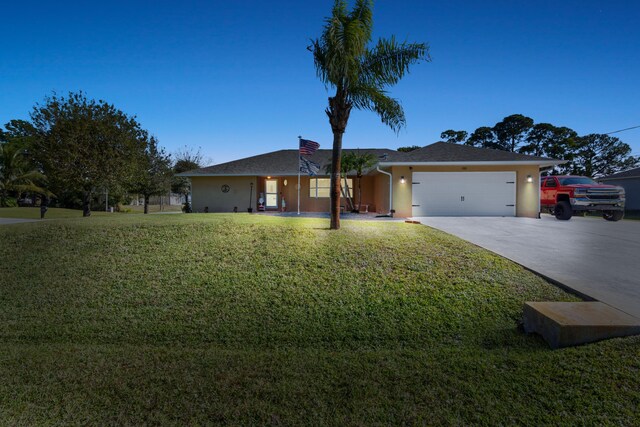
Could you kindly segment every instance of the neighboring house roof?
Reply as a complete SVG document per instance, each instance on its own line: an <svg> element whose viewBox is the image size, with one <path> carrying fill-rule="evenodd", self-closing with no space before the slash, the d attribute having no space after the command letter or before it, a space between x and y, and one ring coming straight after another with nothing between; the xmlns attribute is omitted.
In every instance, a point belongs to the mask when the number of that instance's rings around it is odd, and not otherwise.
<svg viewBox="0 0 640 427"><path fill-rule="evenodd" d="M600 178L598 180L603 181L619 179L640 178L640 167L632 169L626 171L620 172Z"/></svg>
<svg viewBox="0 0 640 427"><path fill-rule="evenodd" d="M181 176L244 176L267 175L281 176L288 175L297 175L299 166L298 149L281 150L203 168L179 174ZM306 156L304 157L321 166L319 174L323 176L325 166L331 162L332 150L325 149L316 151L313 156ZM343 149L343 153L354 152L373 154L377 159L389 159L398 154L397 151L389 149Z"/></svg>
<svg viewBox="0 0 640 427"><path fill-rule="evenodd" d="M401 153L392 160L380 163L381 166L387 166L403 164L425 164L434 165L458 164L462 163L469 164L479 163L484 164L537 164L543 166L550 166L565 163L565 161L517 153L494 149L480 148L470 146L444 142L438 142L413 151L405 153Z"/></svg>
<svg viewBox="0 0 640 427"><path fill-rule="evenodd" d="M343 149L343 153L354 152L373 154L379 161L379 166L408 165L438 165L461 164L528 164L544 166L550 166L565 163L565 161L533 156L499 150L479 148L464 145L442 142L438 142L410 152L400 152L389 149ZM216 165L178 174L182 176L244 176L267 175L279 176L288 175L298 175L298 149L276 151ZM325 166L330 163L332 150L325 149L316 151L313 156L306 158L320 165L320 174L324 174Z"/></svg>

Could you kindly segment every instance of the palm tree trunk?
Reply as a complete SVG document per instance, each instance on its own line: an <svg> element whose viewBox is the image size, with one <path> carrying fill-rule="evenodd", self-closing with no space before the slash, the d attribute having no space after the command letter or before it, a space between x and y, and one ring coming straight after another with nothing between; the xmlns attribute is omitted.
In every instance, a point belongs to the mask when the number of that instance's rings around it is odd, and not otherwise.
<svg viewBox="0 0 640 427"><path fill-rule="evenodd" d="M361 184L362 176L360 175L357 176L358 180L358 212L359 214L362 208L362 203L361 188Z"/></svg>
<svg viewBox="0 0 640 427"><path fill-rule="evenodd" d="M341 193L343 198L344 197L346 202L348 205L347 207L349 211L353 211L353 203L350 196L349 195L349 190L347 178L345 173L344 180L344 186L341 187L342 193Z"/></svg>
<svg viewBox="0 0 640 427"><path fill-rule="evenodd" d="M334 130L333 135L332 167L330 181L330 229L336 230L340 229L340 191L341 185L340 181L341 159L342 140L343 132Z"/></svg>
<svg viewBox="0 0 640 427"><path fill-rule="evenodd" d="M329 103L329 107L325 111L329 119L333 134L332 166L331 170L330 193L330 210L331 216L330 225L330 229L336 230L340 228L340 188L342 139L347 125L352 105L347 99L347 94L343 89L337 88L335 96L328 99Z"/></svg>

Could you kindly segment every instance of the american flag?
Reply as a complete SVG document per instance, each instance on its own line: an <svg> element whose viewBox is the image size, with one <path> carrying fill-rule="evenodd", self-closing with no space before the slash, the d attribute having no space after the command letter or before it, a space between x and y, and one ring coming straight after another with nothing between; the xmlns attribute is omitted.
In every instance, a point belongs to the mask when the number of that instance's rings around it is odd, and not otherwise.
<svg viewBox="0 0 640 427"><path fill-rule="evenodd" d="M318 149L320 146L320 144L316 142L308 140L302 139L300 139L299 148L299 154L301 155L310 156L314 154Z"/></svg>

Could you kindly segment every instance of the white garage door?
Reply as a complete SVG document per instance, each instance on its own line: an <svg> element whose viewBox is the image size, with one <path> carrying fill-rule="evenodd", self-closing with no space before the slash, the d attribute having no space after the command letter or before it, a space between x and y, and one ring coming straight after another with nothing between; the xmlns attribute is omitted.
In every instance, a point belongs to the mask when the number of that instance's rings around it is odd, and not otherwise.
<svg viewBox="0 0 640 427"><path fill-rule="evenodd" d="M412 196L413 216L515 216L516 190L516 172L416 172L413 173Z"/></svg>

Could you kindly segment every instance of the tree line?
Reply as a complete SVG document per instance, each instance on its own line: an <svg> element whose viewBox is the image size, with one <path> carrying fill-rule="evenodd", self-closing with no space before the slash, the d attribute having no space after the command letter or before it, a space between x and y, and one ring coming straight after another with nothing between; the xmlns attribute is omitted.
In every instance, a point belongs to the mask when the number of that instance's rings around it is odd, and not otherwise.
<svg viewBox="0 0 640 427"><path fill-rule="evenodd" d="M66 96L50 95L32 108L29 120L10 120L0 131L0 206L14 206L18 200L26 197L59 207L82 208L83 216L89 216L92 209L99 205L101 196L108 191L110 204L125 203L135 195L144 198L144 212L148 213L149 197L165 194L170 190L185 196L185 208L189 210L188 201L189 181L175 174L200 167L202 159L201 153L185 148L172 157L160 146L157 138L141 126L135 116L128 115L106 101L90 99L82 92L71 92Z"/></svg>
<svg viewBox="0 0 640 427"><path fill-rule="evenodd" d="M470 134L463 130L447 130L441 133L441 137L444 142L463 144L476 147L496 149L536 156L567 160L569 162L554 169L548 173L584 175L594 177L607 175L637 166L640 162L640 157L631 156L631 147L616 137L606 134L591 134L580 136L574 130L564 126L558 126L548 123L535 123L532 118L519 114L512 114L491 127L487 126L479 127Z"/></svg>
<svg viewBox="0 0 640 427"><path fill-rule="evenodd" d="M519 114L507 116L492 127L484 126L478 128L470 134L466 131L449 129L441 133L440 137L443 142L461 144L477 147L495 149L537 156L568 160L567 163L550 169L546 174L570 174L594 177L604 176L635 167L640 164L640 157L633 156L631 147L616 137L606 134L591 134L580 136L572 129L547 123L535 123L532 118ZM419 146L398 147L398 151L407 152L420 148Z"/></svg>

